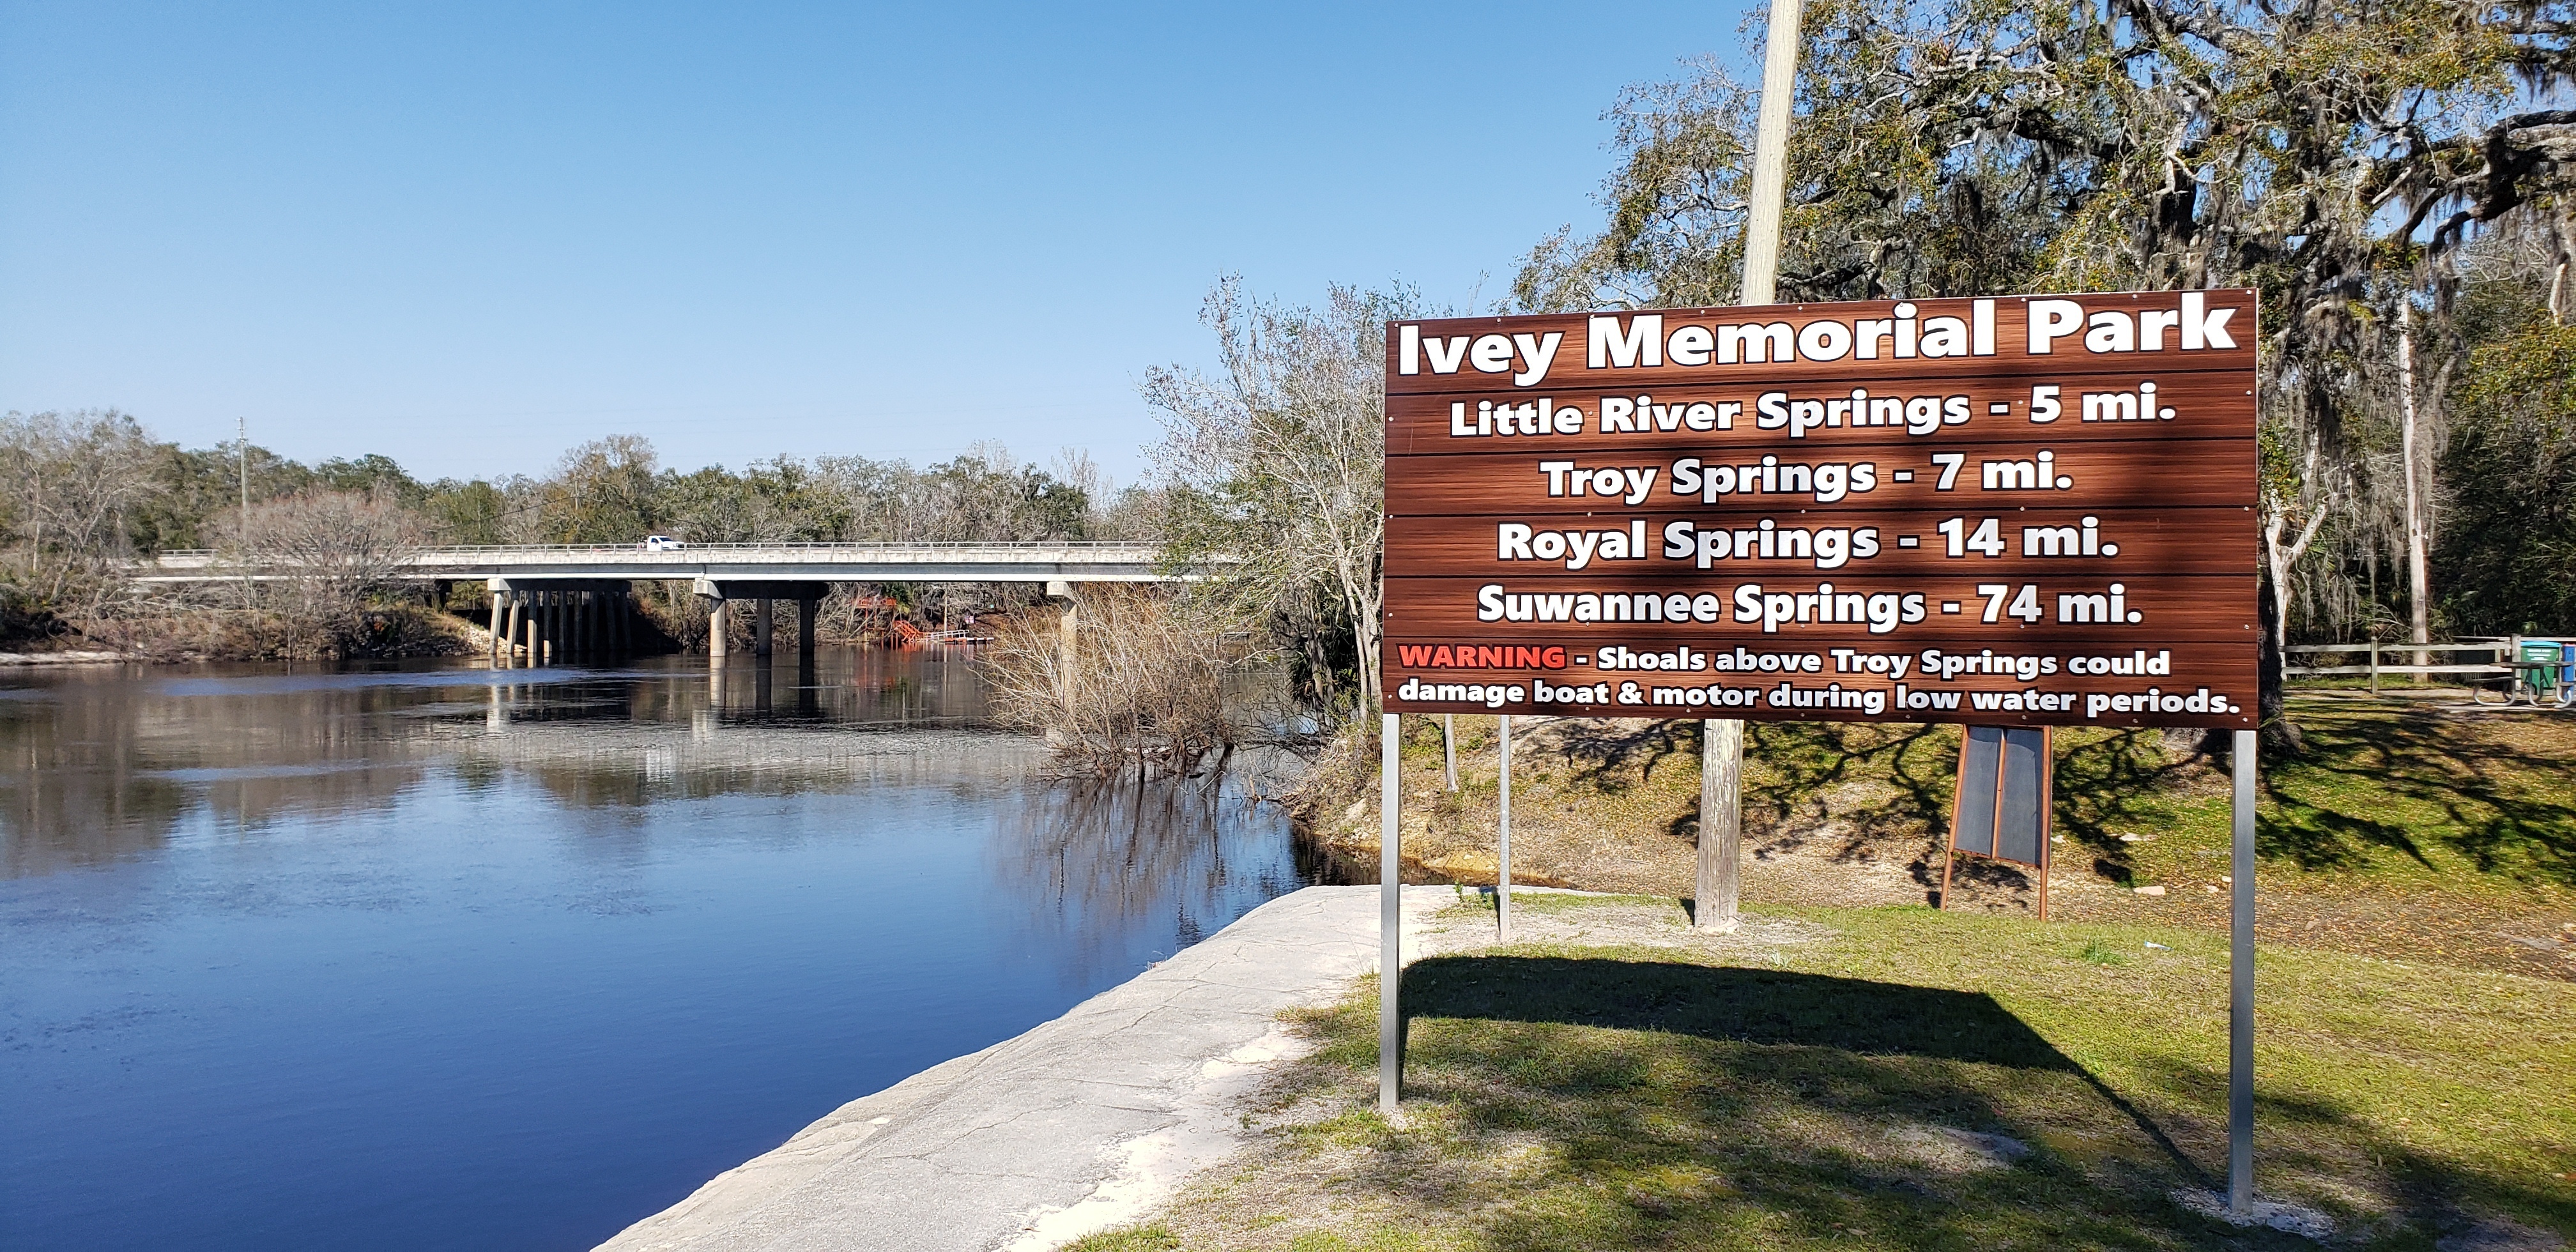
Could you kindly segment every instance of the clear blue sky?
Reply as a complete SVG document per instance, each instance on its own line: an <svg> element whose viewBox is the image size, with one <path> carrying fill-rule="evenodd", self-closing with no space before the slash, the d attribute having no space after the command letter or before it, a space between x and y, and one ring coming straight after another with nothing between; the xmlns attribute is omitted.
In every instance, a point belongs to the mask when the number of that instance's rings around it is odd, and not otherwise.
<svg viewBox="0 0 2576 1252"><path fill-rule="evenodd" d="M1155 428L1133 385L1150 364L1207 359L1196 308L1213 277L1232 269L1262 292L1308 300L1331 281L1411 281L1442 303L1498 295L1530 243L1563 222L1591 225L1609 157L1601 114L1624 83L1676 74L1681 58L1712 51L1741 66L1740 5L986 6L12 3L0 0L0 410L123 407L166 438L207 446L247 416L254 441L304 460L383 451L425 477L542 471L564 447L610 432L643 433L683 469L793 451L939 459L989 437L1032 459L1080 445L1128 480Z"/></svg>

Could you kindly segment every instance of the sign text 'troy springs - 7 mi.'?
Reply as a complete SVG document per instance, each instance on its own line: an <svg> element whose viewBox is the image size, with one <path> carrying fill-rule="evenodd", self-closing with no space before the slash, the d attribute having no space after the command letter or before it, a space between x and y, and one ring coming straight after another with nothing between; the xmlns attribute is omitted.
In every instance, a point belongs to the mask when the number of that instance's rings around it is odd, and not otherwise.
<svg viewBox="0 0 2576 1252"><path fill-rule="evenodd" d="M1393 323L1387 334L1387 553L1383 672L1389 710L2040 724L2253 726L2257 683L2255 297L2249 290L1644 311Z"/></svg>

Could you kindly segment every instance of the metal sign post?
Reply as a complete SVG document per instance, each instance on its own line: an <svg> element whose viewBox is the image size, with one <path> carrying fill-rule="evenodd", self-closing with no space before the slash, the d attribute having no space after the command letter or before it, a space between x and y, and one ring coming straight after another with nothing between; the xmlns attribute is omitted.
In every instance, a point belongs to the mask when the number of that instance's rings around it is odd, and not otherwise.
<svg viewBox="0 0 2576 1252"><path fill-rule="evenodd" d="M1503 714L1499 719L1499 787L1500 805L1498 843L1498 940L1507 943L1511 938L1510 894L1511 890L1510 849L1511 819L1511 770L1512 758L1511 717Z"/></svg>
<svg viewBox="0 0 2576 1252"><path fill-rule="evenodd" d="M2253 1198L2253 1144L2255 845L2255 782L2257 762L2257 733L2249 729L2233 733L2233 796L2230 971L2229 1132L2229 1209L2239 1215L2249 1212Z"/></svg>
<svg viewBox="0 0 2576 1252"><path fill-rule="evenodd" d="M1401 895L1399 835L1399 752L1400 714L1388 713L1382 716L1381 743L1381 831L1380 1060L1380 1111L1391 1117L1397 1111L1401 1074L1401 1024L1398 1007L1401 972Z"/></svg>

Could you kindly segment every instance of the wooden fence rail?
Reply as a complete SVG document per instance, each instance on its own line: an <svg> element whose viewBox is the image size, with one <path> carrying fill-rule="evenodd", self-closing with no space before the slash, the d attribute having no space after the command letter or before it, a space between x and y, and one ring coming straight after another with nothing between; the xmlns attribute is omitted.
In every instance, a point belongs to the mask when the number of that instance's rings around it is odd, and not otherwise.
<svg viewBox="0 0 2576 1252"><path fill-rule="evenodd" d="M2283 649L2284 654L2367 654L2368 662L2362 665L2308 666L2285 665L2283 673L2290 678L2369 674L2372 694L2378 694L2381 674L2460 674L2494 678L2510 676L2519 667L2513 662L2524 642L2549 642L2564 645L2576 639L2534 635L2478 639L2440 643L2385 642L2288 646ZM2416 665L2385 664L2379 659L2382 653L2484 653L2491 659L2484 662Z"/></svg>

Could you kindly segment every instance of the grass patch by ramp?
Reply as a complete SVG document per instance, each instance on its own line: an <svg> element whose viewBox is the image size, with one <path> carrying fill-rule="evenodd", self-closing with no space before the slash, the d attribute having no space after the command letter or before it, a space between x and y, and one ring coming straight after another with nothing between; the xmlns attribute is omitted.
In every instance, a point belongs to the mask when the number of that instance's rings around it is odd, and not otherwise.
<svg viewBox="0 0 2576 1252"><path fill-rule="evenodd" d="M1264 1131L1246 1157L1198 1182L1151 1224L1074 1245L1089 1252L1119 1249L2122 1248L2313 1248L2297 1235L2224 1226L2175 1203L2175 1191L2225 1185L2225 938L2182 927L2052 923L1912 908L1758 910L1737 936L1699 936L1669 901L1516 898L1514 946L1481 943L1491 904L1463 904L1404 983L1409 1043L1405 1117L1393 1126L1376 1115L1374 986L1301 1019L1321 1047L1284 1076L1251 1120ZM2422 1248L2475 1226L2542 1239L2576 1232L2576 986L2551 980L2420 967L2327 950L2274 948L2259 952L2258 1163L2260 1192L2331 1216L2336 1247Z"/></svg>
<svg viewBox="0 0 2576 1252"><path fill-rule="evenodd" d="M2264 760L2258 819L2258 924L2263 941L2576 979L2576 715L2453 710L2407 702L2308 697L2294 700L2307 750ZM1955 777L1958 731L1953 727L1832 723L1749 725L1744 772L1745 899L1779 906L1852 906L1936 901ZM2195 732L2085 728L2058 731L2052 911L2065 920L2226 928L2231 802L2226 762ZM1515 734L1515 877L1525 883L1674 896L1692 890L1699 794L1698 723L1530 718ZM1458 717L1460 790L1445 788L1438 718L1408 717L1402 755L1408 881L1494 882L1499 759L1493 717ZM1374 873L1377 836L1375 754L1352 751L1315 772L1304 800L1304 828L1360 878ZM1965 860L1957 867L1952 907L2034 913L2036 875L2000 862Z"/></svg>

